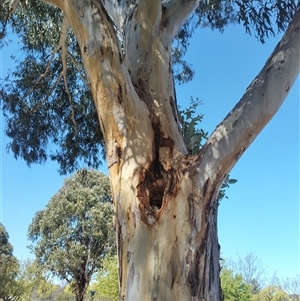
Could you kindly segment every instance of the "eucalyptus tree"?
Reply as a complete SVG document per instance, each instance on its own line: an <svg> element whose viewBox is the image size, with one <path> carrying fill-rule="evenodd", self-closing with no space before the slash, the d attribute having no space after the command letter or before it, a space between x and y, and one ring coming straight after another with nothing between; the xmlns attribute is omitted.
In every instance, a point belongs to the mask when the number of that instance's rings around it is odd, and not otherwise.
<svg viewBox="0 0 300 301"><path fill-rule="evenodd" d="M9 241L9 236L3 224L0 221L0 300L6 301L15 300L19 300L19 299L23 293L23 287L18 280L19 272L19 263L17 259L13 254L13 248Z"/></svg>
<svg viewBox="0 0 300 301"><path fill-rule="evenodd" d="M108 254L115 254L115 234L113 224L113 208L111 200L109 181L105 175L94 170L80 170L70 178L66 180L62 188L51 199L44 210L38 211L35 215L29 227L28 236L32 243L31 247L36 257L37 263L45 270L50 272L59 278L68 282L76 295L76 301L82 301L92 276L101 266L103 257Z"/></svg>
<svg viewBox="0 0 300 301"><path fill-rule="evenodd" d="M29 163L45 161L48 157L60 163L62 172L70 171L83 161L88 165L96 166L100 163L101 143L105 146L106 160L109 171L116 216L120 290L120 300L222 300L219 276L219 249L217 233L218 192L230 170L277 111L289 92L299 72L299 15L296 0L265 1L219 0L202 1L172 0L82 0L8 1L1 12L3 44L8 27L18 35L23 46L24 59L10 75L7 84L2 87L1 94L7 125L6 132L11 139L9 146L16 157L22 157ZM217 127L197 153L191 153L183 138L182 127L178 114L174 81L186 82L192 78L193 72L183 57L193 31L202 27L209 27L223 30L228 23L241 23L248 33L254 33L261 41L278 31L287 30L261 71L249 86L239 102ZM49 143L58 145L51 153L47 152Z"/></svg>

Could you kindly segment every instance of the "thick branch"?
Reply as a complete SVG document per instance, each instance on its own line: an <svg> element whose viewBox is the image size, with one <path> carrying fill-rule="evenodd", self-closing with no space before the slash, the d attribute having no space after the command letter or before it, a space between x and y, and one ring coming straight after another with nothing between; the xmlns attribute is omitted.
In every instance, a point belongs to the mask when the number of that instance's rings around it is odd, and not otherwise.
<svg viewBox="0 0 300 301"><path fill-rule="evenodd" d="M120 32L122 33L124 20L126 16L127 1L109 0L101 0L102 5L106 10L108 14L111 18ZM94 4L98 3L99 5L99 0L92 0Z"/></svg>
<svg viewBox="0 0 300 301"><path fill-rule="evenodd" d="M177 33L182 26L199 4L199 0L175 0L166 4L166 11L167 25L168 31L171 35L173 39Z"/></svg>
<svg viewBox="0 0 300 301"><path fill-rule="evenodd" d="M80 47L84 66L98 114L99 120L106 145L106 151L109 168L118 168L118 164L123 156L130 156L130 151L126 152L119 152L126 146L130 145L128 141L137 141L141 140L145 132L150 137L151 124L146 122L141 123L141 116L145 116L146 106L140 101L132 84L128 70L123 62L122 52L120 48L115 27L110 17L100 1L96 6L93 0L83 0L75 5L71 2L65 2L64 12L70 23L73 29ZM145 156L152 151L147 152L145 151L141 157ZM127 157L123 161L129 162ZM142 144L139 141L137 147ZM127 131L134 128L134 131ZM134 143L131 144L135 147Z"/></svg>
<svg viewBox="0 0 300 301"><path fill-rule="evenodd" d="M299 73L299 48L300 26L300 9L298 9L285 34L269 58L261 71L247 89L241 100L219 125L208 140L204 148L207 148L202 162L209 162L202 166L206 172L205 177L217 180L224 177L231 169L264 127L271 119L275 114L288 94Z"/></svg>

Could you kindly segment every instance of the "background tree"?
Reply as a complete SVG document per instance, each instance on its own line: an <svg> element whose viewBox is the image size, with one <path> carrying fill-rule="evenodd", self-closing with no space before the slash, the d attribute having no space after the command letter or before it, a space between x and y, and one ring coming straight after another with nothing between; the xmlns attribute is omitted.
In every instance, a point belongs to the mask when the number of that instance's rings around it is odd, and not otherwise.
<svg viewBox="0 0 300 301"><path fill-rule="evenodd" d="M232 270L237 274L241 275L246 283L251 286L251 293L254 294L259 292L266 284L266 277L267 277L265 269L259 259L254 253L248 253L243 255L239 255L235 261L229 259L227 262L228 267Z"/></svg>
<svg viewBox="0 0 300 301"><path fill-rule="evenodd" d="M242 276L237 274L234 274L232 270L226 268L226 267L221 270L221 281L222 289L224 297L224 301L251 301L251 286L245 283Z"/></svg>
<svg viewBox="0 0 300 301"><path fill-rule="evenodd" d="M291 301L300 301L300 275L298 275L294 277L289 277L285 278L282 282L282 287L287 294L288 294Z"/></svg>
<svg viewBox="0 0 300 301"><path fill-rule="evenodd" d="M20 301L35 300L45 300L51 298L52 292L56 290L57 285L54 284L52 279L47 276L47 271L43 270L37 263L34 259L28 259L23 261L20 261L19 282L21 282L24 288L24 290L21 297Z"/></svg>
<svg viewBox="0 0 300 301"><path fill-rule="evenodd" d="M284 279L281 281L275 273L270 277L267 277L267 272L258 257L252 253L249 253L243 256L239 255L236 261L230 260L222 261L221 278L221 283L224 296L224 301L242 300L261 301L299 301L299 286L297 285L298 281L297 277Z"/></svg>
<svg viewBox="0 0 300 301"><path fill-rule="evenodd" d="M219 0L209 1L161 0L105 1L83 0L75 1L48 0L55 8L44 3L31 0L23 6L8 2L1 13L3 37L6 33L8 20L11 27L21 38L26 55L12 75L10 81L1 89L8 134L12 139L9 147L16 156L21 156L29 163L45 161L48 156L60 163L63 172L67 172L82 160L91 165L99 163L99 143L102 133L110 176L116 215L120 285L120 297L125 300L220 300L219 261L219 246L217 236L217 219L219 190L231 169L264 127L275 114L284 100L299 73L299 14L296 1L227 1ZM228 23L241 23L261 40L277 31L287 30L281 41L238 103L218 126L197 154L191 154L185 143L178 114L174 80L182 82L191 79L193 72L183 60L189 38L196 27L207 26L223 30ZM47 145L53 142L58 145L51 153L47 153ZM95 121L97 115L101 130ZM275 26L270 22L275 19Z"/></svg>
<svg viewBox="0 0 300 301"><path fill-rule="evenodd" d="M15 300L19 300L22 294L24 289L18 278L19 274L19 264L17 258L14 257L13 252L13 248L9 241L9 236L3 224L0 221L0 300L7 301Z"/></svg>
<svg viewBox="0 0 300 301"><path fill-rule="evenodd" d="M287 292L283 289L278 277L274 274L267 282L266 275L266 271L257 257L253 253L249 253L244 256L238 256L237 261L227 260L223 265L221 272L221 280L222 290L224 294L224 301L244 300L255 301L291 301L291 299ZM242 274L238 274L237 269L246 275L246 277L251 275L247 282Z"/></svg>
<svg viewBox="0 0 300 301"><path fill-rule="evenodd" d="M60 294L56 297L57 299L57 301L73 301L75 298L74 291L73 293L71 286L66 283L60 286ZM85 298L85 300L90 300L87 298Z"/></svg>
<svg viewBox="0 0 300 301"><path fill-rule="evenodd" d="M251 300L254 301L290 301L290 299L288 295L280 286L272 285L268 285L262 289L258 292L254 294L253 295Z"/></svg>
<svg viewBox="0 0 300 301"><path fill-rule="evenodd" d="M101 266L101 260L106 254L115 253L115 236L113 226L113 211L108 178L105 175L94 170L81 170L65 181L64 185L52 199L48 203L45 210L38 211L33 219L28 231L28 236L32 243L31 247L37 259L37 263L61 279L67 281L71 286L76 296L76 301L82 301L92 276Z"/></svg>
<svg viewBox="0 0 300 301"><path fill-rule="evenodd" d="M115 301L119 300L118 274L117 257L115 256L106 256L103 261L103 265L97 274L95 281L89 290L95 291L97 299L103 297L108 301Z"/></svg>

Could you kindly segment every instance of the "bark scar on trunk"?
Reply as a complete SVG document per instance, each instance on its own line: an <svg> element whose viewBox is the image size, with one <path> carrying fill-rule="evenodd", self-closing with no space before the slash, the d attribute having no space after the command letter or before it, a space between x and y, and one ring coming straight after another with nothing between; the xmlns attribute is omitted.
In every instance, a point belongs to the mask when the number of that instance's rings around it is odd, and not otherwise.
<svg viewBox="0 0 300 301"><path fill-rule="evenodd" d="M178 179L175 170L173 169L166 171L160 163L154 160L151 165L149 169L142 171L140 175L140 180L137 189L138 193L137 196L140 202L140 206L142 219L145 223L151 225L155 223L159 218L164 207L169 197L175 197L178 192Z"/></svg>
<svg viewBox="0 0 300 301"><path fill-rule="evenodd" d="M153 122L152 125L154 133L153 150L154 154L154 158L149 168L148 169L144 169L140 172L139 183L137 186L137 196L140 202L140 206L142 219L146 224L151 225L155 223L160 218L162 210L166 203L169 197L175 197L177 194L179 189L178 184L179 183L176 171L172 167L166 170L160 160L160 150L163 148L167 148L171 156L173 152L174 141L169 137L165 137L163 131L162 132L160 122Z"/></svg>

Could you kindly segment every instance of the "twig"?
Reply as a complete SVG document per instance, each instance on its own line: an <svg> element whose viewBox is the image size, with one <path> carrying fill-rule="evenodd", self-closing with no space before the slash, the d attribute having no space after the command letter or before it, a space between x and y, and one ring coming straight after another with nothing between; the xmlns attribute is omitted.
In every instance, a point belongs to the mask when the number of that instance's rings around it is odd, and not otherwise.
<svg viewBox="0 0 300 301"><path fill-rule="evenodd" d="M53 92L57 86L62 77L63 73L61 72L58 77L55 83L51 89L47 94L46 98L35 107L34 110L31 110L32 113L35 113L39 107L40 108L44 103L46 103Z"/></svg>
<svg viewBox="0 0 300 301"><path fill-rule="evenodd" d="M73 63L78 71L80 76L83 81L83 82L88 83L87 79L81 71L79 67L78 61L77 63L73 55L68 51L67 52L68 56L70 57Z"/></svg>

